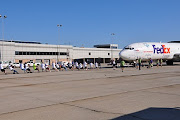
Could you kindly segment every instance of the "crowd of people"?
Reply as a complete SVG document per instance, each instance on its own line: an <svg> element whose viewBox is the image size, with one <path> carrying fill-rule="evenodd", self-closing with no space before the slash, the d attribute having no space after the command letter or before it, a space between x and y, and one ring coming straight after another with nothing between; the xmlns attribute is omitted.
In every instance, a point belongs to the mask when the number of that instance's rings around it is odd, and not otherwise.
<svg viewBox="0 0 180 120"><path fill-rule="evenodd" d="M142 70L141 69L141 67L144 66L141 61L141 58L138 59L137 58L135 62L134 62L136 69ZM161 66L162 67L163 60L161 59L156 59L158 60L154 60L156 61L156 65L157 67ZM149 57L148 64L147 68L153 68L153 60L150 58Z"/></svg>
<svg viewBox="0 0 180 120"><path fill-rule="evenodd" d="M50 67L49 68L49 64L42 62L41 65L36 65L34 62L32 67L31 68L29 63L28 65L25 61L24 65L23 63L20 63L20 69L24 71L24 73L29 73L36 72L34 71L40 72L40 69L43 72L51 72L52 70L57 71L55 72L66 70L64 71L71 70L76 70L74 69L81 70L96 69L101 68L101 64L96 62L93 65L93 62L90 62L88 68L88 64L85 60L83 63L78 63L77 61L75 62L68 62L66 65L65 62L52 62L52 66ZM14 67L10 62L8 66L4 68L2 63L0 61L0 69L4 74L8 74L6 73L6 69L8 69L14 73L12 74L18 74L20 73L16 70L15 69ZM137 58L135 62L134 60L134 67L137 69L141 70L141 67L145 65L142 64L140 57L138 60ZM120 66L123 73L124 71L125 65L125 61L123 60L121 60L120 62ZM161 59L157 59L156 62L157 67L161 66L162 67L163 60ZM150 58L148 62L149 63L147 67L148 68L152 68L153 66L153 60ZM117 64L115 61L115 60L110 61L112 62L113 69L115 70L115 68Z"/></svg>
<svg viewBox="0 0 180 120"><path fill-rule="evenodd" d="M141 67L144 67L145 65L144 66L140 57L138 60L137 58L135 62L134 60L134 67L137 69L141 70ZM162 67L163 60L161 59L156 59L158 60L154 60L156 61L156 65L157 67L161 66ZM151 58L148 60L148 64L147 68L153 68L153 60ZM120 65L123 73L125 65L125 61L123 60L121 60Z"/></svg>
<svg viewBox="0 0 180 120"><path fill-rule="evenodd" d="M20 63L20 69L25 73L31 73L36 72L34 71L40 72L40 70L43 72L51 72L52 70L56 71L56 72L65 70L65 71L69 70L73 70L72 71L76 69L78 70L82 70L83 68L83 70L94 69L100 68L100 63L99 65L96 61L94 64L91 62L89 64L90 67L88 67L88 63L86 61L82 64L83 63L73 62L68 62L66 65L65 62L52 62L52 66L50 68L49 64L43 62L39 65L36 65L34 62L32 67L29 66L31 65L26 63L28 62L22 63ZM4 68L2 63L0 61L0 68L1 72L4 72L2 73L7 74L6 69L10 69L10 71L13 71L13 74L18 74L20 73L16 71L14 67L10 62L9 65Z"/></svg>

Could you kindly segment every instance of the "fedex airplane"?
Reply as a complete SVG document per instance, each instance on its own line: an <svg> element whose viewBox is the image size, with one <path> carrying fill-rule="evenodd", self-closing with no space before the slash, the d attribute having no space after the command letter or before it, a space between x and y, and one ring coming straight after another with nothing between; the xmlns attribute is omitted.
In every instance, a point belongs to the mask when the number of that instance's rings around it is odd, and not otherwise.
<svg viewBox="0 0 180 120"><path fill-rule="evenodd" d="M150 42L134 43L126 46L119 54L122 59L130 62L135 61L140 58L143 60L141 61L147 61L151 58L153 60L161 59L166 60L167 65L173 65L173 62L176 61L180 61L180 41L171 41L167 43Z"/></svg>

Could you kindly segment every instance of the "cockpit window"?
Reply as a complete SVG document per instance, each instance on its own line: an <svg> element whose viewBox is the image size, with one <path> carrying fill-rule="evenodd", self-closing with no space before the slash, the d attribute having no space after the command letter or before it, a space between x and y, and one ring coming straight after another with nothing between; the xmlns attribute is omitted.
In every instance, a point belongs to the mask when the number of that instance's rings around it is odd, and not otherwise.
<svg viewBox="0 0 180 120"><path fill-rule="evenodd" d="M130 47L129 46L125 46L124 49L130 49Z"/></svg>
<svg viewBox="0 0 180 120"><path fill-rule="evenodd" d="M127 47L126 47L123 49L131 49Z"/></svg>
<svg viewBox="0 0 180 120"><path fill-rule="evenodd" d="M124 46L124 49L129 50L133 50L134 48L130 46L126 46L125 48Z"/></svg>

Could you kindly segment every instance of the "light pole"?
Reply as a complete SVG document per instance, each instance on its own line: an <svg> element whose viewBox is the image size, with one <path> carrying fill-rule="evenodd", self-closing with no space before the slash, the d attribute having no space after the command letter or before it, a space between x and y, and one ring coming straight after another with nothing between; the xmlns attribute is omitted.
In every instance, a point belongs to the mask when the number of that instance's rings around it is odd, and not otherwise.
<svg viewBox="0 0 180 120"><path fill-rule="evenodd" d="M110 43L111 55L111 60L113 60L113 54L112 49L113 41L115 33L111 33L112 37L112 42L111 40L112 44L112 46Z"/></svg>
<svg viewBox="0 0 180 120"><path fill-rule="evenodd" d="M4 16L0 15L0 17L2 20L2 46L1 57L1 61L3 61L3 48L4 44L3 46L4 36L4 19L8 17L5 15Z"/></svg>
<svg viewBox="0 0 180 120"><path fill-rule="evenodd" d="M60 27L62 27L62 25L58 24L57 24L59 35L58 39L57 52L57 62L58 62L60 53L60 49L59 51L60 47L59 44L60 46Z"/></svg>
<svg viewBox="0 0 180 120"><path fill-rule="evenodd" d="M2 38L4 41L4 19L8 17L5 15L4 16L0 15L0 18L2 18Z"/></svg>

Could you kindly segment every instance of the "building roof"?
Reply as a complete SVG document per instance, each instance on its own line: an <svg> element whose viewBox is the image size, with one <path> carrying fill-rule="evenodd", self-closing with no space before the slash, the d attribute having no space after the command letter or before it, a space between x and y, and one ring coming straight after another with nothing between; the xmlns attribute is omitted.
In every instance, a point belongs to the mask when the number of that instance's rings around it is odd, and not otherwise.
<svg viewBox="0 0 180 120"><path fill-rule="evenodd" d="M42 44L40 42L36 42L24 41L20 41L8 40L0 40L0 41L9 42L20 43L33 44Z"/></svg>

